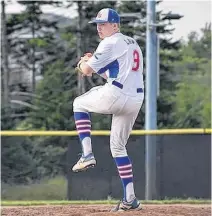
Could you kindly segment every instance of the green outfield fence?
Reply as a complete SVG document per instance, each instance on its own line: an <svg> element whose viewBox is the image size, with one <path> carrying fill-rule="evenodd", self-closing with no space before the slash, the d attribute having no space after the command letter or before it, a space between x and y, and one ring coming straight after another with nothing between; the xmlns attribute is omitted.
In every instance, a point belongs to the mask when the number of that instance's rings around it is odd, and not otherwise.
<svg viewBox="0 0 212 216"><path fill-rule="evenodd" d="M178 134L211 134L212 132L212 128L199 128L197 129L169 129L149 130L133 130L131 133L131 135L160 135L167 134L165 135ZM76 136L78 135L77 131L42 131L38 130L40 131L1 131L0 135L3 136ZM106 136L110 135L110 131L108 130L93 130L91 133L91 135L102 136Z"/></svg>
<svg viewBox="0 0 212 216"><path fill-rule="evenodd" d="M133 143L128 149L135 163L134 169L136 174L136 178L135 184L137 188L137 193L139 198L144 200L145 189L144 185L145 179L145 135L158 135L157 145L158 149L157 154L157 196L161 199L165 199L165 197L178 197L182 198L187 197L209 198L210 184L210 148L212 128L191 128L189 129L169 129L147 130L133 130L129 142ZM99 162L99 168L93 170L93 172L83 173L80 175L73 175L70 168L78 158L79 148L78 139L71 139L67 146L67 176L68 180L67 187L67 195L68 199L77 200L87 199L92 200L101 200L110 195L116 199L121 196L120 191L119 179L117 176L117 171L115 166L111 161L110 149L108 145L98 145L99 142L107 144L109 141L110 130L94 130L90 133L93 135L93 147L96 153L96 156ZM77 131L62 131L26 130L2 130L0 134L5 137L28 137L37 136L78 137ZM101 190L92 190L97 185L101 185ZM89 187L84 187L85 183L85 179ZM83 188L83 193L78 193ZM109 178L106 176L113 176L113 178ZM181 170L177 173L175 170ZM108 164L104 161L109 161ZM175 186L177 183L178 187ZM178 145L180 143L183 145Z"/></svg>

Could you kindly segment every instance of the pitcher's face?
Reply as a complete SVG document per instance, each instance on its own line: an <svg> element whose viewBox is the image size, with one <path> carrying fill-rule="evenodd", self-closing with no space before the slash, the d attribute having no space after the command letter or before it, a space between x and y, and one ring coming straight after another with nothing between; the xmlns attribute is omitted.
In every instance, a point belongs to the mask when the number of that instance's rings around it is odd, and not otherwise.
<svg viewBox="0 0 212 216"><path fill-rule="evenodd" d="M113 33L114 35L115 29L115 28L117 24L113 23L109 23L107 22L105 23L97 23L97 29L100 39L105 39L103 38L108 37L112 35Z"/></svg>

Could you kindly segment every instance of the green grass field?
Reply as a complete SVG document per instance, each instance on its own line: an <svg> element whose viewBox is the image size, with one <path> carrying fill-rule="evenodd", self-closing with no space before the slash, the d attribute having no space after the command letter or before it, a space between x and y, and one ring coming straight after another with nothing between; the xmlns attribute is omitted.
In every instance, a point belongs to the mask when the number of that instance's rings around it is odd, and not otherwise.
<svg viewBox="0 0 212 216"><path fill-rule="evenodd" d="M2 200L1 205L4 206L21 206L40 205L58 205L77 204L112 204L117 203L117 200L101 200L93 201L95 200L90 201L84 200L70 201L64 200L56 201L58 200L39 201L6 201ZM168 199L166 200L152 200L150 201L142 200L140 201L144 204L211 204L211 200L197 199Z"/></svg>
<svg viewBox="0 0 212 216"><path fill-rule="evenodd" d="M1 206L19 206L42 205L56 205L79 204L115 204L118 200L113 199L103 200L96 200L98 201L90 200L91 201L86 200L66 201L67 193L67 183L66 179L62 176L58 176L51 179L44 179L40 182L28 185L13 185L1 184ZM172 198L167 198L164 200L155 200L151 201L141 200L142 204L211 204L211 200L200 199L190 198L186 199Z"/></svg>

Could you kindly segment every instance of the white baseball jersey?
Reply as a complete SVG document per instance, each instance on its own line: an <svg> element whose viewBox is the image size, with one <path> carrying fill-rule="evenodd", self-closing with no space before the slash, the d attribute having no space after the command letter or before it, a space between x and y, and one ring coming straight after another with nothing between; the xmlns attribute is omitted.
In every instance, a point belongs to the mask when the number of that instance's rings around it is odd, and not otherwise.
<svg viewBox="0 0 212 216"><path fill-rule="evenodd" d="M117 33L102 40L93 56L89 59L87 63L94 71L100 75L106 73L108 77L106 85L94 87L87 92L75 99L73 106L74 112L91 112L105 114L112 114L112 120L110 140L110 148L113 157L122 157L128 155L125 146L126 144L133 126L143 102L144 97L143 68L143 57L140 48L133 38L126 36L121 33Z"/></svg>
<svg viewBox="0 0 212 216"><path fill-rule="evenodd" d="M136 41L132 38L124 35L121 33L116 33L111 36L106 38L101 41L94 54L87 63L96 73L100 75L104 73L107 75L107 81L110 85L114 80L123 85L123 91L134 94L138 94L134 89L140 88L144 89L143 76L143 57L142 52Z"/></svg>

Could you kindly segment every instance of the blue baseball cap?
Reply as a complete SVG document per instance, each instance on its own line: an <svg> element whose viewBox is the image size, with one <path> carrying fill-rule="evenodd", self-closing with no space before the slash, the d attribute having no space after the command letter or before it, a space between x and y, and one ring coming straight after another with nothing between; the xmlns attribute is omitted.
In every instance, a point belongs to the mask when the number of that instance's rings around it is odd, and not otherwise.
<svg viewBox="0 0 212 216"><path fill-rule="evenodd" d="M107 23L105 22L114 23L120 23L120 17L118 13L114 10L110 8L105 8L101 10L100 10L97 15L93 20L89 21L89 23Z"/></svg>

